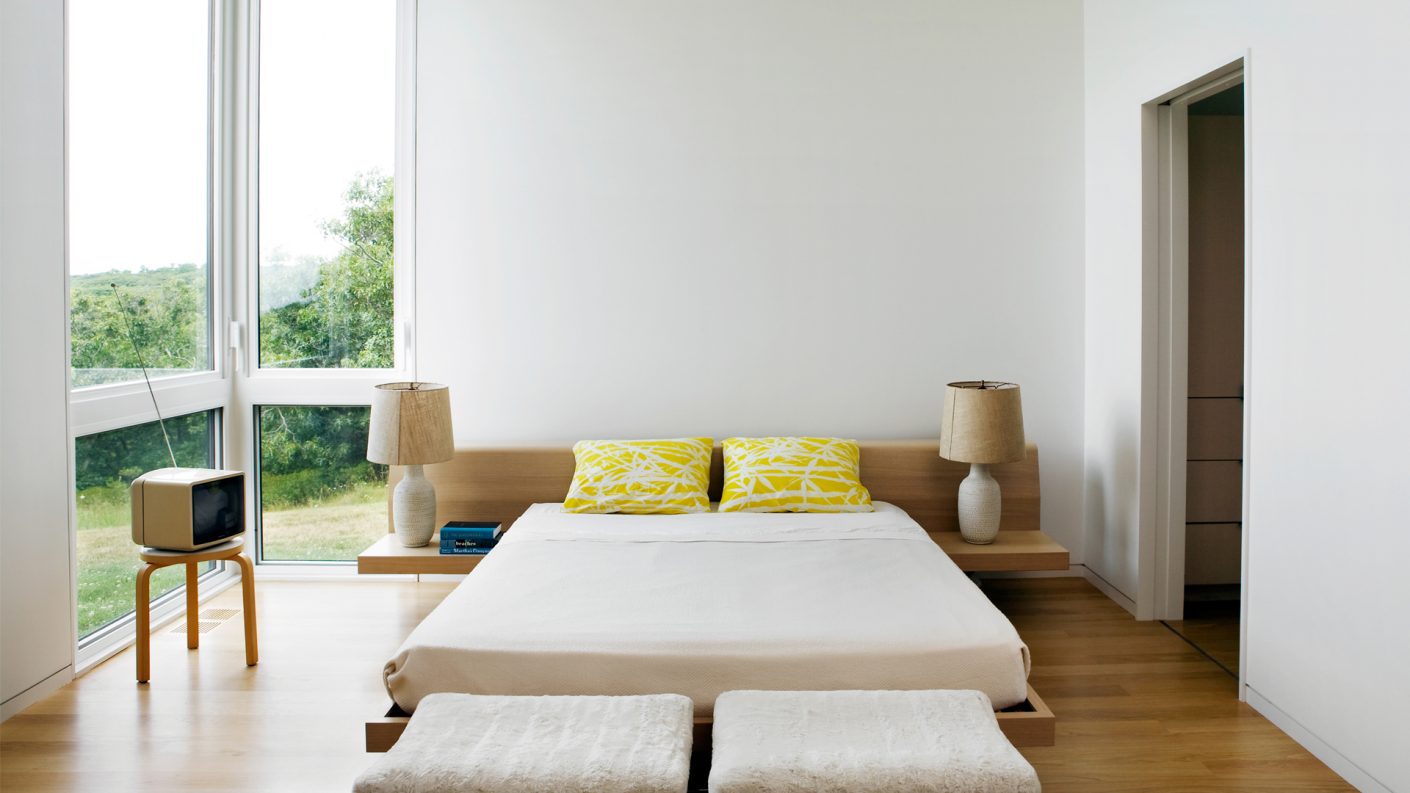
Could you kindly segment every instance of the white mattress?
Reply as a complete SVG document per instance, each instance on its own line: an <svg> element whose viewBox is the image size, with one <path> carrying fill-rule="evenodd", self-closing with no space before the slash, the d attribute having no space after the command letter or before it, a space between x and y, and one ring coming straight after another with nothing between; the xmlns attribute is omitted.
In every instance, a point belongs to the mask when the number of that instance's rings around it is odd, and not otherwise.
<svg viewBox="0 0 1410 793"><path fill-rule="evenodd" d="M978 689L1000 709L1025 700L1029 653L1010 623L903 510L880 501L874 514L707 513L663 516L567 515L558 504L534 504L507 532L496 549L412 633L385 668L386 687L394 700L409 712L429 693L448 692L512 695L680 693L693 699L697 714L710 715L716 697L727 690Z"/></svg>

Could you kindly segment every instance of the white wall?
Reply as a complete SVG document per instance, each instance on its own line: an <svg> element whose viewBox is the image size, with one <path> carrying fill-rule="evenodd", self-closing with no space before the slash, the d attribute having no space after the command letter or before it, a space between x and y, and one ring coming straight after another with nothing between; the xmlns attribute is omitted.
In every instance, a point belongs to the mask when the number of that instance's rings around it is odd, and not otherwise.
<svg viewBox="0 0 1410 793"><path fill-rule="evenodd" d="M1007 378L1023 384L1028 435L1043 448L1044 526L1081 559L1082 361L1081 13L1077 2L671 2L640 0L568 3L541 0L421 0L418 30L418 376L452 385L458 441L477 443L697 434L831 434L865 438L937 436L944 382L966 378Z"/></svg>
<svg viewBox="0 0 1410 793"><path fill-rule="evenodd" d="M40 0L4 0L0 5L0 343L0 551L0 718L7 717L70 678L74 649L70 560L66 326L64 228L63 3Z"/></svg>
<svg viewBox="0 0 1410 793"><path fill-rule="evenodd" d="M1140 438L1141 204L1140 105L1249 51L1251 310L1249 547L1246 676L1251 702L1365 789L1410 790L1410 765L1404 758L1404 724L1395 716L1410 707L1405 671L1410 644L1404 613L1410 592L1404 564L1410 553L1404 493L1410 414L1403 405L1410 390L1410 316L1404 305L1410 290L1410 114L1403 98L1410 87L1409 4L1401 2L1182 2L1090 0L1085 4L1087 260L1086 400L1088 564L1134 598L1137 572L1136 537L1142 505L1135 493Z"/></svg>

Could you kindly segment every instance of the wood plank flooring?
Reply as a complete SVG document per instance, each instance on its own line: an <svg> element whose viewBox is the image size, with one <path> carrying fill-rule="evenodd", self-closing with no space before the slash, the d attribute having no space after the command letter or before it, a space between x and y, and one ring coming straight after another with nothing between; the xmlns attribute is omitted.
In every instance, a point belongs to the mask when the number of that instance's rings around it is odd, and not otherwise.
<svg viewBox="0 0 1410 793"><path fill-rule="evenodd" d="M1206 654L1231 674L1237 676L1239 664L1239 634L1240 605L1238 601L1192 602L1187 600L1185 606L1185 619L1166 621L1167 626Z"/></svg>
<svg viewBox="0 0 1410 793"><path fill-rule="evenodd" d="M1064 791L1314 791L1354 789L1250 707L1237 701L1237 681L1160 622L1140 622L1080 579L1009 580L985 582L984 591L1007 614L1031 649L1033 665L1029 680L1058 717L1056 745L1022 750L1038 771L1045 793Z"/></svg>
<svg viewBox="0 0 1410 793"><path fill-rule="evenodd" d="M362 722L387 704L379 669L414 625L450 590L452 583L360 582L259 582L260 665L245 668L238 615L201 636L202 649L187 651L183 633L165 629L153 635L152 683L140 687L133 681L133 652L127 651L0 726L0 791L347 791L356 775L376 758L362 752ZM1082 580L1072 579L986 581L985 591L1010 616L1033 651L1032 682L1059 716L1057 746L1025 749L1048 791L1113 791L1350 790L1346 784L1255 712L1236 701L1234 680L1159 623L1139 623ZM238 588L223 593L205 607L240 609Z"/></svg>

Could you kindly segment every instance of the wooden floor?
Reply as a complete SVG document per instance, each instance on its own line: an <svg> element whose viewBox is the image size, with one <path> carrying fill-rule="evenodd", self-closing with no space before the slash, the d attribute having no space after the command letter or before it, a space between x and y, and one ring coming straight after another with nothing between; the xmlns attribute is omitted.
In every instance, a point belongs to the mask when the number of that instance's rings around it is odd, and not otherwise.
<svg viewBox="0 0 1410 793"><path fill-rule="evenodd" d="M1030 647L1033 660L1030 681L1057 716L1056 746L1022 750L1038 771L1044 791L1312 791L1353 789L1250 707L1237 701L1236 680L1160 622L1140 622L1080 579L986 581L984 589L1009 617Z"/></svg>
<svg viewBox="0 0 1410 793"><path fill-rule="evenodd" d="M238 613L202 636L202 650L187 651L183 634L167 627L153 637L153 682L140 688L133 680L134 658L129 650L0 726L0 791L347 791L354 776L376 758L362 752L362 722L387 704L379 670L407 633L450 590L450 584L362 582L259 583L260 665L244 667ZM1139 623L1080 579L988 581L984 589L1009 615L1033 650L1032 683L1058 715L1057 746L1025 749L1048 791L1269 791L1350 790L1336 776L1247 706L1237 703L1233 679L1160 623ZM238 589L225 592L205 608L240 609Z"/></svg>
<svg viewBox="0 0 1410 793"><path fill-rule="evenodd" d="M1239 665L1240 606L1238 601L1196 602L1187 601L1185 605L1185 619L1164 623L1171 629L1207 655L1231 674L1236 676Z"/></svg>

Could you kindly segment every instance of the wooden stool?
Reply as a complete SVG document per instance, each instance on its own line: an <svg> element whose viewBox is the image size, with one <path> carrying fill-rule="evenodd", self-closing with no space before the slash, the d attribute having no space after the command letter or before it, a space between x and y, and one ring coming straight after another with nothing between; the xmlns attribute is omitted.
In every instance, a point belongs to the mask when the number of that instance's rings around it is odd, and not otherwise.
<svg viewBox="0 0 1410 793"><path fill-rule="evenodd" d="M194 552L173 551L144 547L139 556L147 565L138 572L136 583L136 675L138 683L147 683L150 678L150 578L156 569L177 564L186 564L186 611L187 643L188 649L197 649L199 642L198 565L204 562L223 560L235 560L240 566L243 592L244 640L247 666L257 665L258 659L253 563L241 554L244 542L241 536L224 543Z"/></svg>

